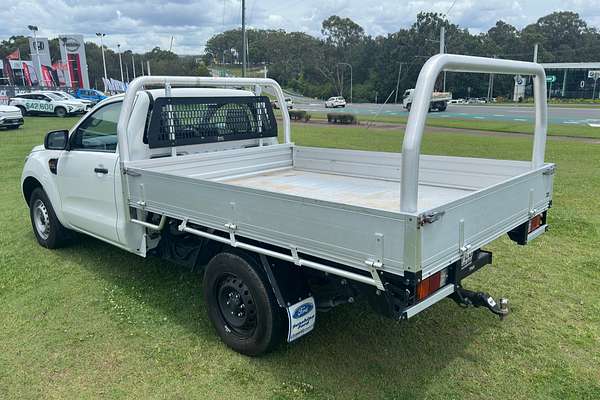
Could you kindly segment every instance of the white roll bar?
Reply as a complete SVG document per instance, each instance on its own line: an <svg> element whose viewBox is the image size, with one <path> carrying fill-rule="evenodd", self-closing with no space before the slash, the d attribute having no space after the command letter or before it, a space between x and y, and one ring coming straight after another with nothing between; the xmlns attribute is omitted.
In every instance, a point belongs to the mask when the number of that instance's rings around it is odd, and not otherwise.
<svg viewBox="0 0 600 400"><path fill-rule="evenodd" d="M402 150L401 197L401 212L416 213L418 209L418 186L420 149L425 125L436 78L443 71L534 75L535 122L534 141L532 156L532 168L538 168L542 166L544 161L547 127L547 102L545 84L545 72L542 66L537 63L448 54L440 54L430 58L421 69L415 89L413 102L406 126Z"/></svg>
<svg viewBox="0 0 600 400"><path fill-rule="evenodd" d="M138 92L148 86L160 86L164 87L168 84L172 87L193 87L197 86L222 87L235 87L254 86L271 87L274 91L280 105L285 105L285 98L282 90L280 86L276 81L266 78L228 78L177 76L143 76L133 80L130 84L126 92L118 122L117 128L119 153L121 165L130 160L130 155L127 131L130 118L133 111L136 96ZM291 143L291 136L290 119L287 107L283 106L281 109L283 118L285 143Z"/></svg>

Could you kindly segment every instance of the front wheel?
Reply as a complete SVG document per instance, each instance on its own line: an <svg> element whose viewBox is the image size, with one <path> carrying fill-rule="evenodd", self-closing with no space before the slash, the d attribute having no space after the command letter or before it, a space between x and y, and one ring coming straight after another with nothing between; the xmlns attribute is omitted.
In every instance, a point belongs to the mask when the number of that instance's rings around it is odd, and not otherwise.
<svg viewBox="0 0 600 400"><path fill-rule="evenodd" d="M208 309L208 315L217 332L226 345L239 353L250 356L257 356L269 351L282 341L286 332L286 316L275 300L268 280L264 278L260 266L252 256L246 253L230 250L216 255L207 265L203 282L205 299Z"/></svg>
<svg viewBox="0 0 600 400"><path fill-rule="evenodd" d="M23 106L17 106L17 108L19 108L23 117L25 117L27 114L27 109Z"/></svg>
<svg viewBox="0 0 600 400"><path fill-rule="evenodd" d="M38 187L32 192L29 203L30 211L30 217L34 233L39 244L45 248L54 249L62 246L66 241L68 237L68 233L57 218L52 206L45 192L42 188Z"/></svg>

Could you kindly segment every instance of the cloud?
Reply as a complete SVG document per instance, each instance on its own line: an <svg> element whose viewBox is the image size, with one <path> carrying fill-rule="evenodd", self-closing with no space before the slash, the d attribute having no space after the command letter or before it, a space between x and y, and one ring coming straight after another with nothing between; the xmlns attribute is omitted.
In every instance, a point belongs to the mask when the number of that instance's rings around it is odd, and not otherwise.
<svg viewBox="0 0 600 400"><path fill-rule="evenodd" d="M106 32L105 44L114 49L119 42L123 49L132 49L136 51L147 51L156 46L168 48L172 35L174 39L174 51L184 54L199 54L203 52L206 41L213 35L224 30L239 27L241 18L240 0L154 0L138 1L108 0L54 0L50 2L42 0L2 0L0 11L0 39L6 39L13 35L28 35L27 25L35 24L39 27L41 36L55 37L63 33L81 33L89 40L96 40L95 32ZM403 1L391 0L306 0L292 3L279 0L247 0L247 22L250 27L302 31L314 35L320 35L321 22L332 14L349 17L362 26L369 35L383 35L411 25L420 11L432 11L444 13L450 8L453 0L428 1L424 0ZM593 26L600 25L600 0L457 0L449 15L451 21L474 32L487 31L499 18L518 27L522 27L555 10L572 10L577 12Z"/></svg>

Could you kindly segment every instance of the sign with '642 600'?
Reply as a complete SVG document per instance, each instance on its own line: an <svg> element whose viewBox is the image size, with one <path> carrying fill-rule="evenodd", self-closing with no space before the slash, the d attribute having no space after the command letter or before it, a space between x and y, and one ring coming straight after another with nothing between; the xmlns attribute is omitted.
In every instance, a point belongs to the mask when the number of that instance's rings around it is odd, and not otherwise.
<svg viewBox="0 0 600 400"><path fill-rule="evenodd" d="M44 102L27 102L26 101L25 106L27 110L44 111L51 112L54 110L54 106L52 104Z"/></svg>

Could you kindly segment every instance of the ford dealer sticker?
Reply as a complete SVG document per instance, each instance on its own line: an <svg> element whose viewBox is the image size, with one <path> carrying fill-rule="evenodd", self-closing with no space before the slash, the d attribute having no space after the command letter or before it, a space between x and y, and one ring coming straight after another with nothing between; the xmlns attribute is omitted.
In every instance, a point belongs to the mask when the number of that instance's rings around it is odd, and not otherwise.
<svg viewBox="0 0 600 400"><path fill-rule="evenodd" d="M290 342L310 332L314 327L316 316L316 309L314 299L313 297L309 297L291 306L287 307L288 319L289 323L288 336L287 340Z"/></svg>

